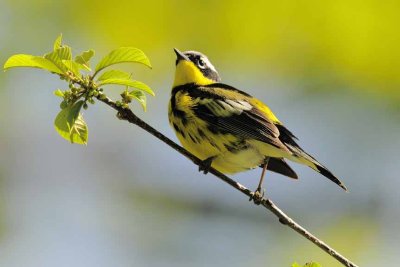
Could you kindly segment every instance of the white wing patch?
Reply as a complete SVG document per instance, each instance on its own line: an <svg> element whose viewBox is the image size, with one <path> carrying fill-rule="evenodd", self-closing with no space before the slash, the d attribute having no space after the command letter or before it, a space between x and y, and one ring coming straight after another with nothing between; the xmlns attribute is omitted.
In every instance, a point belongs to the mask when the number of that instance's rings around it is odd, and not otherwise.
<svg viewBox="0 0 400 267"><path fill-rule="evenodd" d="M220 100L204 101L206 100L199 101L199 103L205 105L214 115L222 117L228 117L234 115L232 114L239 115L244 111L251 110L252 108L251 104L245 101L240 100L238 101L228 99L226 100Z"/></svg>
<svg viewBox="0 0 400 267"><path fill-rule="evenodd" d="M228 99L224 101L233 107L239 110L251 110L252 108L251 104L246 101L241 100L237 101L231 100L232 99Z"/></svg>

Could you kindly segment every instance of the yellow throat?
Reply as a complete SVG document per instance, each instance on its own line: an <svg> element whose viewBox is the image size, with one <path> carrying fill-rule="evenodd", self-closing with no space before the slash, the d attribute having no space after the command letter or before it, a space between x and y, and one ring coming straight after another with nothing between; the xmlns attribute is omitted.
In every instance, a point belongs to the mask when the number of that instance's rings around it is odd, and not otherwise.
<svg viewBox="0 0 400 267"><path fill-rule="evenodd" d="M173 86L174 87L191 83L194 83L198 85L206 85L211 84L216 82L204 76L202 72L197 68L193 62L186 60L180 60L177 65L176 68L175 77L174 81Z"/></svg>

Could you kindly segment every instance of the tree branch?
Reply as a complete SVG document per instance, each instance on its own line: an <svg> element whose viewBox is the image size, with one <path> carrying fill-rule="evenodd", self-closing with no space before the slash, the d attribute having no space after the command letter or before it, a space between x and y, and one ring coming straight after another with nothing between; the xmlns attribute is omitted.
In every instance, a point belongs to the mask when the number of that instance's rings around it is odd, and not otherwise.
<svg viewBox="0 0 400 267"><path fill-rule="evenodd" d="M345 266L350 267L357 267L357 265L353 263L324 242L313 235L287 215L269 199L265 198L262 198L259 204L269 210L278 217L280 222L284 225L286 225L306 238L326 252ZM197 165L199 166L202 162L201 160L180 146L135 115L131 109L124 108L118 105L110 99L106 97L98 97L99 100L118 111L118 117L138 126L165 143L181 154L185 156ZM210 168L209 172L249 197L253 197L254 193L243 185L235 181L213 168Z"/></svg>

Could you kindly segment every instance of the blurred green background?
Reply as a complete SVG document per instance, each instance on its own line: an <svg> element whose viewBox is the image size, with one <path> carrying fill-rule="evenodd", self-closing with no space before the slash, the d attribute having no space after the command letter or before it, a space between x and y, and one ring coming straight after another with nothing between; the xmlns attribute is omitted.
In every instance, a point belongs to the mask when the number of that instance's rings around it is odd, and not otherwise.
<svg viewBox="0 0 400 267"><path fill-rule="evenodd" d="M298 136L303 147L331 169L351 189L349 194L308 168L291 164L301 177L298 182L269 172L266 183L267 195L299 222L361 266L397 266L400 241L399 225L400 213L399 175L400 125L400 41L399 22L400 2L396 1L237 1L63 1L41 1L1 0L0 5L0 63L15 53L43 54L52 49L52 42L61 33L76 53L91 48L96 50L95 62L110 50L122 46L134 46L144 50L151 60L154 68L150 70L138 65L125 66L140 80L150 85L158 96L148 99L148 112L144 114L138 104L133 107L142 118L176 141L167 119L167 105L174 73L174 47L184 50L198 50L208 55L225 82L257 96L269 105L281 120ZM245 197L211 176L198 173L196 167L174 151L141 130L118 120L111 109L99 103L84 113L90 130L88 146L71 145L57 135L52 125L61 101L52 95L53 89L66 87L57 77L38 70L18 69L0 74L0 266L83 266L273 266L286 267L295 261L303 263L313 260L330 267L340 265L312 244L279 223L273 215L248 203ZM260 169L234 176L249 188L255 188ZM122 88L108 90L116 95Z"/></svg>

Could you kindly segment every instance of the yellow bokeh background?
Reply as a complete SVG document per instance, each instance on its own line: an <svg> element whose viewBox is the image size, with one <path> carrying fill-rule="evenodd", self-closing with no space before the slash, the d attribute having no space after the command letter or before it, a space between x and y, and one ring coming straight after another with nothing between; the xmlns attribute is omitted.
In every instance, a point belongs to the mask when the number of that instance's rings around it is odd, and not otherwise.
<svg viewBox="0 0 400 267"><path fill-rule="evenodd" d="M398 232L399 211L398 174L399 157L400 59L400 1L286 1L172 1L5 0L0 2L0 61L4 62L11 54L22 53L42 55L51 49L53 40L61 33L75 53L92 48L96 50L94 64L110 50L122 46L137 46L148 55L154 67L151 71L141 66L125 64L122 68L133 72L134 78L151 85L157 97L148 97L148 112L144 113L134 102L133 108L138 115L172 139L177 140L168 125L167 108L174 71L174 47L184 50L198 50L208 55L225 82L253 94L268 104L280 119L299 137L301 145L342 179L351 191L344 194L333 184L307 168L292 164L301 179L294 181L275 174L268 174L266 184L268 196L303 225L361 266L396 266L400 236ZM191 163L141 130L115 119L114 113L101 104L91 106L84 114L89 127L88 147L71 145L57 136L51 125L59 109L59 99L52 96L52 91L67 86L55 77L37 70L15 69L0 74L0 266L261 266L289 266L295 261L302 263L312 260L322 263L323 267L342 266L333 259L294 232L281 226L274 216L248 204L246 199L212 177L199 174ZM255 170L233 177L251 188L255 186L259 171ZM122 88L107 89L106 94L117 98Z"/></svg>

